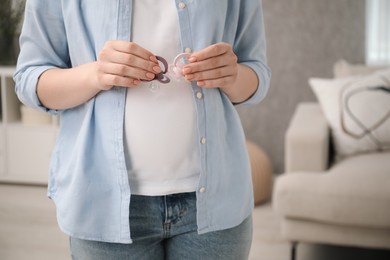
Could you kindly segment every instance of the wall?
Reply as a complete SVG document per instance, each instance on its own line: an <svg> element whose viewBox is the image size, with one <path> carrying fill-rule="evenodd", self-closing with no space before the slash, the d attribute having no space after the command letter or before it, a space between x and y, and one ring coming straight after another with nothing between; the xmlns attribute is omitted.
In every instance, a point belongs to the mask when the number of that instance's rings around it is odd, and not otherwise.
<svg viewBox="0 0 390 260"><path fill-rule="evenodd" d="M365 0L263 0L263 6L268 48L268 62L273 72L273 76L269 93L267 97L261 104L250 107L243 106L238 108L247 137L261 146L271 158L275 172L279 173L284 171L284 135L293 112L298 102L305 101L316 101L307 81L311 77L332 77L332 66L338 59L343 58L353 63L359 63L364 62L365 40Z"/></svg>

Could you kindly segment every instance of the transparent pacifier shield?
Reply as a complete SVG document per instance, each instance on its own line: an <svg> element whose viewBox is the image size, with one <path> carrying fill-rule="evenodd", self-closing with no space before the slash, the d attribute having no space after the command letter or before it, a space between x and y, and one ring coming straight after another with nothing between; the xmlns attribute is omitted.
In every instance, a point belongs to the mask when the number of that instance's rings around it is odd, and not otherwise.
<svg viewBox="0 0 390 260"><path fill-rule="evenodd" d="M181 53L175 57L173 64L172 63L169 67L169 75L170 75L177 80L179 80L182 78L183 78L182 70L184 66L188 63L187 59L189 55L188 53Z"/></svg>
<svg viewBox="0 0 390 260"><path fill-rule="evenodd" d="M148 87L150 91L154 92L158 92L160 89L159 83L156 81L151 81Z"/></svg>

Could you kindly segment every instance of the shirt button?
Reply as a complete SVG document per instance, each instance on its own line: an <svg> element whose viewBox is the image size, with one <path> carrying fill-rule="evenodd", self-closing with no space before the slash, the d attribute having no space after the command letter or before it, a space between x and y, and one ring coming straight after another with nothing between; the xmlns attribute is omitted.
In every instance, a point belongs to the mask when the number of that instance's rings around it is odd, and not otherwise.
<svg viewBox="0 0 390 260"><path fill-rule="evenodd" d="M185 48L185 53L191 53L192 51L192 49L190 48Z"/></svg>
<svg viewBox="0 0 390 260"><path fill-rule="evenodd" d="M201 187L199 191L200 193L204 193L206 190L206 188L205 187Z"/></svg>
<svg viewBox="0 0 390 260"><path fill-rule="evenodd" d="M201 138L200 143L204 145L205 143L206 145L206 138L202 137L204 138Z"/></svg>
<svg viewBox="0 0 390 260"><path fill-rule="evenodd" d="M178 5L180 9L184 9L186 6L187 5L183 2L180 2Z"/></svg>
<svg viewBox="0 0 390 260"><path fill-rule="evenodd" d="M201 93L200 91L196 93L196 97L199 99L202 99L203 97L202 91Z"/></svg>

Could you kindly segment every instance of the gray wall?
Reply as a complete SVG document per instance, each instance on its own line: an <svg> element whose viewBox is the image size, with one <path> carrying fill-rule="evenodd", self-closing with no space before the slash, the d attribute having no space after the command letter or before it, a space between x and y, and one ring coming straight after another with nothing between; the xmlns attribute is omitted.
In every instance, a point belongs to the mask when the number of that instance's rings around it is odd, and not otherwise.
<svg viewBox="0 0 390 260"><path fill-rule="evenodd" d="M270 157L274 168L274 172L279 173L284 172L284 135L294 110L298 102L316 100L307 82L310 77L332 77L333 64L341 57L353 63L364 63L365 39L365 0L263 0L263 9L265 20L268 50L268 62L273 72L270 90L265 100L257 106L246 107L242 106L238 108L247 138L261 146Z"/></svg>

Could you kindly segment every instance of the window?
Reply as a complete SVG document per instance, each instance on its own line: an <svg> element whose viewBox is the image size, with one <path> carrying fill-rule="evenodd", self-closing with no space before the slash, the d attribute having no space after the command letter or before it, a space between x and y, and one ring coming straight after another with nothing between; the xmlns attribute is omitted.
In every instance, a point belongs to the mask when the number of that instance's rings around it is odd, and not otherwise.
<svg viewBox="0 0 390 260"><path fill-rule="evenodd" d="M375 65L390 64L390 1L386 0L366 0L366 63L370 65Z"/></svg>

